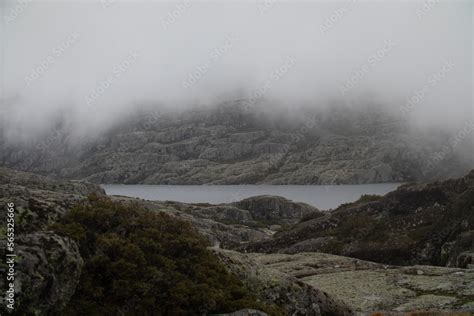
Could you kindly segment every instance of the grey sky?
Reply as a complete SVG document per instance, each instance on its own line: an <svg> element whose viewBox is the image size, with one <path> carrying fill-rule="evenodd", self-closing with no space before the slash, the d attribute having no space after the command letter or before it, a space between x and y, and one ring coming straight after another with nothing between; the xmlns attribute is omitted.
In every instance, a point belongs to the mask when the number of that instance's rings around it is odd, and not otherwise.
<svg viewBox="0 0 474 316"><path fill-rule="evenodd" d="M455 128L472 117L473 6L471 1L434 2L430 1L277 2L265 1L205 2L67 1L4 2L0 7L4 21L1 32L2 125L12 133L31 133L48 125L49 119L62 110L74 125L86 126L88 130L105 126L132 110L136 104L144 101L184 106L198 102L212 103L215 98L240 92L248 96L260 93L266 98L279 101L289 105L305 103L320 107L332 99L347 103L369 94L398 109L421 124L439 124Z"/></svg>

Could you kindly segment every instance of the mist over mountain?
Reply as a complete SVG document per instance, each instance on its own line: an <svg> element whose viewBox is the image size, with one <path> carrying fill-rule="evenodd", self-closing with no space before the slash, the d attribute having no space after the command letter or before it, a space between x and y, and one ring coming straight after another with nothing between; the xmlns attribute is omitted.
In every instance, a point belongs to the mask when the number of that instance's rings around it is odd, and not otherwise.
<svg viewBox="0 0 474 316"><path fill-rule="evenodd" d="M365 100L365 106L359 105L355 108L342 105L332 105L324 109L301 107L296 111L284 107L250 106L247 99L223 102L213 106L197 106L192 109L154 111L152 107L144 107L99 136L79 138L60 117L51 132L32 141L16 143L0 138L1 163L11 168L72 179L85 179L96 183L197 184L353 184L388 182L401 182L458 176L473 167L472 146L468 137L474 126L463 126L462 133L452 134L436 129L417 129L401 116L389 111L382 105Z"/></svg>
<svg viewBox="0 0 474 316"><path fill-rule="evenodd" d="M61 116L78 134L94 136L109 128L136 110L137 104L150 103L156 108L187 108L200 104L219 104L224 99L249 98L254 103L266 103L271 107L277 102L296 109L301 104L317 108L336 103L355 105L360 98L377 97L418 126L435 126L455 132L472 117L472 5L471 1L407 2L276 2L270 1L218 3L212 2L135 2L125 1L29 2L3 1L0 8L4 21L1 30L1 128L6 138L13 141L24 140L49 130L54 121Z"/></svg>
<svg viewBox="0 0 474 316"><path fill-rule="evenodd" d="M1 30L1 81L0 116L2 164L19 169L87 179L98 182L155 183L359 183L421 179L451 174L459 175L472 166L474 124L472 106L472 3L468 1L412 2L270 2L266 1L219 3L195 2L134 2L124 1L80 2L21 2L5 1L0 6L4 20Z"/></svg>

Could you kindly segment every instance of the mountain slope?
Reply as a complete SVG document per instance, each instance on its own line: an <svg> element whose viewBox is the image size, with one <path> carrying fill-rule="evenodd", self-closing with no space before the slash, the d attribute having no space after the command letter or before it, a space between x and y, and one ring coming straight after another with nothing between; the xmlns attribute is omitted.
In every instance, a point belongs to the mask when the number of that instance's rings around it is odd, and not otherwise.
<svg viewBox="0 0 474 316"><path fill-rule="evenodd" d="M0 138L0 162L7 167L70 179L84 179L97 183L190 184L250 184L257 183L280 184L351 184L389 182L403 182L434 177L458 176L468 168L450 148L444 147L450 138L444 134L429 135L411 129L407 122L385 110L373 106L364 108L334 107L330 110L289 110L253 107L249 108L241 100L215 107L202 107L189 110L170 112L139 111L103 135L78 142L64 124L58 123L58 129L29 143L20 144ZM436 158L440 151L444 155L441 160Z"/></svg>
<svg viewBox="0 0 474 316"><path fill-rule="evenodd" d="M247 251L273 253L295 253L312 251L333 253L382 263L403 265L420 264L443 265L464 267L473 263L474 251L474 170L463 178L427 183L401 185L398 189L383 196L364 196L357 202L345 204L321 217L304 219L286 230L278 232L271 240L254 243L241 247Z"/></svg>

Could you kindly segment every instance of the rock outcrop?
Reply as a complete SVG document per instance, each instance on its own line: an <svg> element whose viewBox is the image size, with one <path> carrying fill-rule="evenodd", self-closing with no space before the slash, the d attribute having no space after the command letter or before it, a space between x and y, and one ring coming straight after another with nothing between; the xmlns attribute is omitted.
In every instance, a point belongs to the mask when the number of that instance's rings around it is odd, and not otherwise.
<svg viewBox="0 0 474 316"><path fill-rule="evenodd" d="M15 187L19 188L21 187L28 188L29 191L36 190L49 191L54 193L52 194L65 194L86 196L92 193L101 194L105 194L105 192L99 185L88 182L75 180L67 181L58 180L50 177L47 177L32 173L19 171L7 168L0 167L0 183L3 189L7 190L10 188ZM3 194L9 193L7 191Z"/></svg>
<svg viewBox="0 0 474 316"><path fill-rule="evenodd" d="M277 269L273 269L254 260L255 254L244 254L237 252L226 250L215 250L215 252L231 271L239 276L263 301L271 303L277 302L287 310L289 315L305 315L309 316L326 315L353 315L353 311L341 301L338 300L324 292L301 281L286 273L283 273Z"/></svg>
<svg viewBox="0 0 474 316"><path fill-rule="evenodd" d="M5 234L6 224L6 212L8 203L14 203L15 217L15 252L16 256L15 277L15 285L16 297L15 310L20 314L40 315L57 313L64 308L74 292L82 270L83 262L75 242L67 238L60 236L49 230L49 226L63 216L71 207L87 199L86 195L93 193L101 195L105 192L97 185L79 181L61 181L46 177L12 170L0 167L0 203L2 207L0 212L1 220L2 234ZM0 239L0 253L5 259L6 255L6 239ZM0 280L0 288L5 289L5 277ZM0 270L6 271L5 261L1 261ZM1 309L6 306L2 295Z"/></svg>
<svg viewBox="0 0 474 316"><path fill-rule="evenodd" d="M436 182L404 185L382 197L366 196L355 202L346 204L317 218L304 219L297 224L274 235L272 239L247 245L242 248L248 251L272 253L325 252L358 258L383 263L403 265L419 264L442 265L466 267L471 262L468 253L474 249L474 170L462 178Z"/></svg>
<svg viewBox="0 0 474 316"><path fill-rule="evenodd" d="M232 204L241 209L247 210L251 215L253 219L263 221L279 223L285 222L292 223L295 219L299 219L310 215L314 218L319 217L324 215L324 212L320 211L312 206L305 203L291 201L283 197L263 195L261 196L255 196L233 203Z"/></svg>
<svg viewBox="0 0 474 316"><path fill-rule="evenodd" d="M285 254L270 254L248 253L246 257L254 262L256 267L270 271L277 271L285 275L295 278L300 282L328 293L331 297L339 299L358 314L366 315L370 313L381 312L385 315L389 314L422 311L433 314L443 312L447 315L454 315L456 311L462 315L469 315L474 309L474 270L428 266L417 266L401 267L374 263L357 259L321 253L303 253L291 255Z"/></svg>
<svg viewBox="0 0 474 316"><path fill-rule="evenodd" d="M163 184L353 184L389 182L403 182L443 176L461 176L473 161L463 161L449 145L449 135L439 134L433 136L410 129L406 121L375 106L362 109L335 106L331 111L313 110L304 110L293 112L277 109L247 108L244 99L212 108L204 107L178 113L170 112L145 112L130 116L128 120L102 136L82 141L75 140L68 130L58 129L29 143L21 144L0 138L0 164L11 168L71 179L85 179L94 183Z"/></svg>
<svg viewBox="0 0 474 316"><path fill-rule="evenodd" d="M167 201L168 202L156 201L151 201L125 197L111 196L111 200L123 203L129 203L154 212L164 212L185 221L189 222L203 235L207 237L214 246L219 247L234 247L246 242L260 241L269 238L276 232L269 229L270 224L266 225L252 220L250 216L246 217L240 214L248 214L248 211L229 206L222 205L218 206L206 205L206 206ZM221 210L223 215L216 211Z"/></svg>
<svg viewBox="0 0 474 316"><path fill-rule="evenodd" d="M111 196L113 200L123 203L132 203L151 211L165 212L190 222L215 245L228 248L237 246L243 243L259 241L268 239L282 226L296 223L305 216L311 216L315 217L322 216L323 212L305 203L291 201L285 198L277 196L255 196L235 203L214 205L210 204L192 204L170 201L151 201L120 196Z"/></svg>
<svg viewBox="0 0 474 316"><path fill-rule="evenodd" d="M16 274L15 290L19 292L17 295L20 299L16 305L16 309L24 312L24 314L41 315L54 313L58 313L64 309L74 293L80 277L83 265L83 260L80 255L76 243L67 238L59 236L51 232L43 231L45 232L36 232L29 234L21 234L16 241L18 245L16 251L20 260Z"/></svg>

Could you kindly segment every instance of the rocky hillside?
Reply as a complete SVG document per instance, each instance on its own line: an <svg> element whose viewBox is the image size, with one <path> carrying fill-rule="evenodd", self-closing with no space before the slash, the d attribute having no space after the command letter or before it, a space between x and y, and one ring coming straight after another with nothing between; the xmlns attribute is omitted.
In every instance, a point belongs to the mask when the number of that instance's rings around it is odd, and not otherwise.
<svg viewBox="0 0 474 316"><path fill-rule="evenodd" d="M363 196L359 201L343 205L336 209L316 218L309 216L293 226L276 234L271 240L253 243L242 247L247 251L273 253L325 252L358 258L377 262L402 265L419 264L444 265L464 268L474 263L474 170L462 178L436 182L404 185L382 197L376 196Z"/></svg>
<svg viewBox="0 0 474 316"><path fill-rule="evenodd" d="M192 110L168 112L158 112L147 110L135 113L103 135L88 139L76 140L60 117L57 126L47 134L25 143L20 143L0 137L0 164L7 167L70 179L85 179L94 183L163 184L351 184L389 182L402 182L448 176L458 176L467 170L466 162L453 153L459 148L451 148L448 135L437 132L424 133L411 129L406 121L376 106L357 109L341 106L326 110L309 110L291 111L273 108L248 107L244 101L234 101L215 107L197 107Z"/></svg>
<svg viewBox="0 0 474 316"><path fill-rule="evenodd" d="M279 196L255 196L235 203L214 205L205 203L191 204L172 201L151 201L119 196L111 196L111 200L126 204L137 205L151 211L161 211L189 222L210 240L212 244L228 248L237 246L243 243L268 239L282 226L294 224L304 217L309 216L316 217L321 216L325 213L305 203L291 201Z"/></svg>
<svg viewBox="0 0 474 316"><path fill-rule="evenodd" d="M187 283L185 289L173 288L170 295L184 295L195 290L195 286L207 287L203 298L183 301L181 306L173 299L173 307L166 307L158 296L154 298L161 308L183 308L189 312L200 306L204 310L217 311L224 306L269 308L276 315L284 314L307 315L351 314L350 308L319 291L296 284L292 278L283 276L276 283L272 280L271 286L261 286L256 298L253 291L245 294L238 282L230 286L233 278L223 281L228 276L216 274L222 273L213 261L217 257L201 257L203 261L198 263L197 253L203 255L203 245L226 246L269 238L274 232L268 227L296 222L304 215L321 212L305 204L296 203L277 197L275 199L292 208L281 212L269 196L244 200L252 205L246 209L231 205L195 205L172 202L146 201L121 197L106 197L100 186L80 181L63 181L0 167L0 181L1 227L5 235L7 203L14 203L15 215L15 253L17 257L15 269L16 310L20 314L61 315L92 314L115 314L125 308L133 315L152 315L145 302L137 305L122 287L108 282L103 276L112 275L124 282L139 266L129 268L145 255L149 256L142 264L146 269L127 282L127 286L136 286L138 292L149 287L141 296L147 297L156 291L160 293L177 284L176 280L158 282L159 274L152 278L146 275L158 269L153 262L164 264L161 269L175 265L181 260L188 265L190 259L196 268L195 277L185 276L192 271L184 266L184 272L174 271L165 273L170 277L176 272L175 278ZM238 302L231 297L224 295L216 282L214 290L210 283L213 278L218 278L228 287L229 295L240 297ZM280 288L294 287L296 293L276 291L274 286L280 282ZM163 251L165 238L170 238L170 252ZM6 256L6 239L1 240L1 255ZM207 242L200 241L194 231L207 238ZM132 236L139 233L153 232L152 236ZM5 312L5 302L2 296L0 311ZM5 278L0 280L0 288L6 289ZM262 210L266 204L269 216L265 216ZM7 268L4 262L0 266L0 270L5 272ZM273 300L276 294L279 298L277 306ZM204 275L206 281L194 279ZM164 214L156 219L152 214ZM162 244L154 244L153 238ZM94 279L93 285L88 283L90 279ZM206 270L209 263L213 269ZM186 259L189 254L196 257ZM186 250L176 252L177 248Z"/></svg>
<svg viewBox="0 0 474 316"><path fill-rule="evenodd" d="M183 308L194 311L197 305L209 311L223 305L264 309L272 315L351 315L355 313L425 311L455 311L468 313L474 311L474 280L472 254L472 190L474 172L464 178L428 184L406 185L384 197L366 197L329 213L323 212L303 203L293 202L280 197L262 196L247 199L227 205L195 204L141 200L118 196L107 197L97 185L79 181L62 181L37 175L0 168L0 202L4 205L11 202L15 204L16 255L16 307L20 314L57 314L66 315L89 314L93 311L103 314L116 314L117 310L132 315L148 315L153 304L159 308ZM399 255L403 260L403 267L314 252L295 253L299 250L336 252L358 247L375 258L382 253L393 262ZM440 243L443 262L460 267L407 266L409 262L437 257ZM412 257L404 255L406 240L415 236L424 236L424 247L416 248L418 244L412 242ZM335 229L325 249L319 248L329 236L305 238L331 227ZM237 248L245 245L247 249L290 253L245 253L222 249L229 247ZM384 233L389 234L391 242L383 238L373 243L381 233L374 229L374 220L380 220ZM130 286L147 298L142 303L125 291ZM173 304L163 304L161 295L172 287ZM194 230L211 242L208 250ZM182 297L196 290L207 295ZM6 210L3 206L0 217L5 228ZM137 274L137 259L146 270ZM1 240L1 255L5 256L5 240ZM177 278L187 286L176 289ZM213 281L225 279L226 288ZM346 230L345 223L353 221L355 225ZM112 283L104 275L114 275ZM360 258L360 252L347 253ZM5 280L1 278L0 287L5 288ZM160 268L167 271L164 280ZM2 262L0 269L5 272L6 266ZM194 269L185 269L192 262ZM222 266L232 275L224 274ZM176 263L176 269L166 270ZM114 282L126 282L126 287ZM355 214L362 216L358 223ZM158 271L153 265L160 262ZM414 256L417 250L422 257Z"/></svg>

